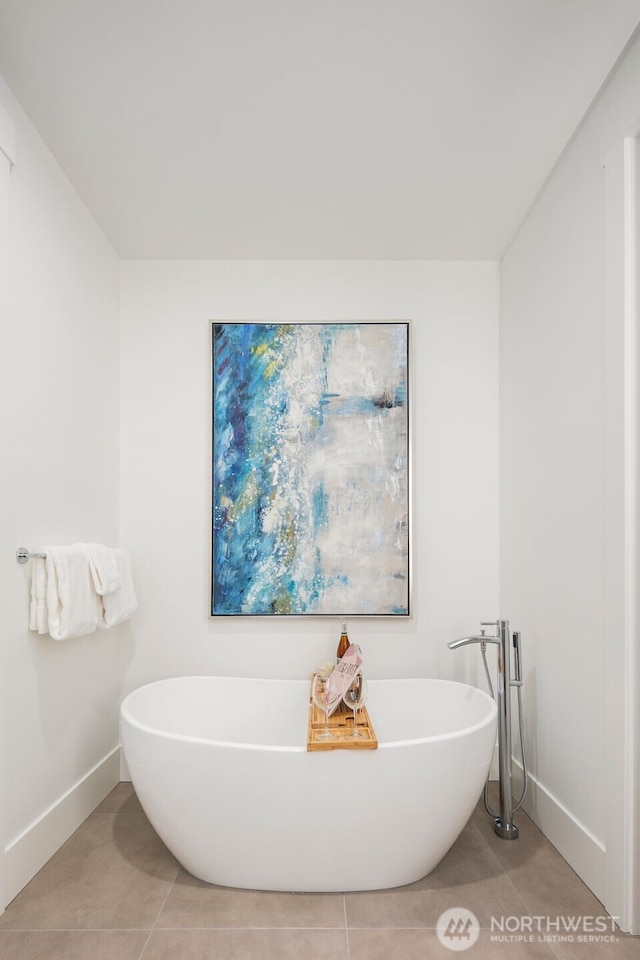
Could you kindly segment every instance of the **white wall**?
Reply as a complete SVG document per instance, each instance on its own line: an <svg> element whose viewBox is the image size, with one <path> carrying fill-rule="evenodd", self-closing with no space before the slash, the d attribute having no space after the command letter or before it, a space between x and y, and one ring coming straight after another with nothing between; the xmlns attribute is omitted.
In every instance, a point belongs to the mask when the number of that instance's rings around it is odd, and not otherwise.
<svg viewBox="0 0 640 960"><path fill-rule="evenodd" d="M339 637L339 621L308 618L262 619L209 617L211 450L210 320L331 320L412 319L412 364L411 392L415 483L413 488L414 616L409 620L352 620L349 636L362 644L369 675L477 675L477 657L446 650L446 641L477 626L479 620L498 617L498 523L497 265L493 263L249 262L129 262L122 264L121 325L121 543L133 555L140 604L125 657L123 685L125 691L151 679L182 673L307 677L317 661L333 654Z"/></svg>
<svg viewBox="0 0 640 960"><path fill-rule="evenodd" d="M555 844L614 914L623 915L622 893L624 830L622 749L624 700L625 589L624 406L623 143L640 111L640 48L637 41L569 146L504 259L501 272L501 585L503 608L522 631L528 752L533 781L528 808Z"/></svg>
<svg viewBox="0 0 640 960"><path fill-rule="evenodd" d="M16 127L16 164L11 176L8 306L2 313L1 387L2 489L0 504L3 651L6 676L6 768L4 772L8 894L10 898L82 818L86 803L74 788L91 779L94 801L97 781L88 774L118 747L118 629L60 644L28 632L28 584L31 565L20 567L15 560L16 547L83 540L116 543L118 534L118 336L119 262L5 85L0 80L0 103Z"/></svg>

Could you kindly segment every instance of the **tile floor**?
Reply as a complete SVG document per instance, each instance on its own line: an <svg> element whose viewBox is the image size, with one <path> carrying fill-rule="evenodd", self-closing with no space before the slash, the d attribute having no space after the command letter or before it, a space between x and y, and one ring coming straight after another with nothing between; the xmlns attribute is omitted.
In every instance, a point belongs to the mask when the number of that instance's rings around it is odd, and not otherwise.
<svg viewBox="0 0 640 960"><path fill-rule="evenodd" d="M473 912L481 925L477 941L462 954L473 960L530 958L534 960L640 960L640 940L607 930L614 941L578 942L578 936L598 936L581 930L571 942L544 942L542 933L512 932L502 936L531 936L530 942L496 942L490 918L550 917L604 917L604 909L525 814L519 813L520 838L512 842L497 838L481 804L451 851L428 877L406 887L375 892L339 894L298 894L235 890L202 883L183 871L151 828L129 783L118 786L7 908L0 920L0 960L418 960L450 958L460 952L442 944L436 933L437 919L448 909L462 907Z"/></svg>

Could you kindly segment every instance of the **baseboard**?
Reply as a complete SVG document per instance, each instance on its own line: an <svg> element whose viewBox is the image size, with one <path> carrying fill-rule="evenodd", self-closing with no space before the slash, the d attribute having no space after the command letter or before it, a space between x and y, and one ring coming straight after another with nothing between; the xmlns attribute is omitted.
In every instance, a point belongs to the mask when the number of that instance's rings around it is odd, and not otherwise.
<svg viewBox="0 0 640 960"><path fill-rule="evenodd" d="M120 765L120 782L131 782L131 777L127 763L124 754L124 750L121 750Z"/></svg>
<svg viewBox="0 0 640 960"><path fill-rule="evenodd" d="M116 785L120 779L120 747L116 747L75 785L21 834L7 845L5 850L6 900L7 904L17 895Z"/></svg>
<svg viewBox="0 0 640 960"><path fill-rule="evenodd" d="M529 773L529 782L523 808L567 862L601 902L605 900L605 872L606 850L603 844L595 837L548 791ZM514 793L516 797L520 795L522 780L522 766L514 760Z"/></svg>

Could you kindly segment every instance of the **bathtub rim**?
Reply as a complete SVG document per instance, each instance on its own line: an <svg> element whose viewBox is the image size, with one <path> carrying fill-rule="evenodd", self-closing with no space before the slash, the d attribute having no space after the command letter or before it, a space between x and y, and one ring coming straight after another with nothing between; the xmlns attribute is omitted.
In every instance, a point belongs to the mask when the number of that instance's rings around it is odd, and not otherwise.
<svg viewBox="0 0 640 960"><path fill-rule="evenodd" d="M164 739L179 742L218 747L224 749L259 751L283 753L308 753L306 746L248 743L195 736L191 734L173 733L142 722L131 714L129 703L139 691L155 686L170 684L176 681L192 680L203 681L211 679L239 681L244 680L254 680L263 683L305 683L305 679L246 677L225 675L203 674L201 675L185 675L163 678L140 685L128 693L121 701L119 711L120 719L139 731ZM387 678L368 679L370 684L393 682L411 683L428 681L449 686L467 688L481 695L489 703L487 715L475 723L458 730L424 737L378 742L378 750L406 747L458 739L469 735L489 725L497 719L497 705L495 700L485 691L469 683L441 678L425 677ZM375 751L356 751L360 753L375 753Z"/></svg>

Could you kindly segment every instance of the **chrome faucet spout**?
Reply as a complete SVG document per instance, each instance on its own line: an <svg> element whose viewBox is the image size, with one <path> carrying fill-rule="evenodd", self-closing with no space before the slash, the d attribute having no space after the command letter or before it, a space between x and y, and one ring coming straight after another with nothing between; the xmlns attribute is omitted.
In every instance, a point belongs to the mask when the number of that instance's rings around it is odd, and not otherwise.
<svg viewBox="0 0 640 960"><path fill-rule="evenodd" d="M500 644L500 640L498 637L485 635L483 634L460 638L447 643L448 648L453 650L465 645L476 643L491 643Z"/></svg>

